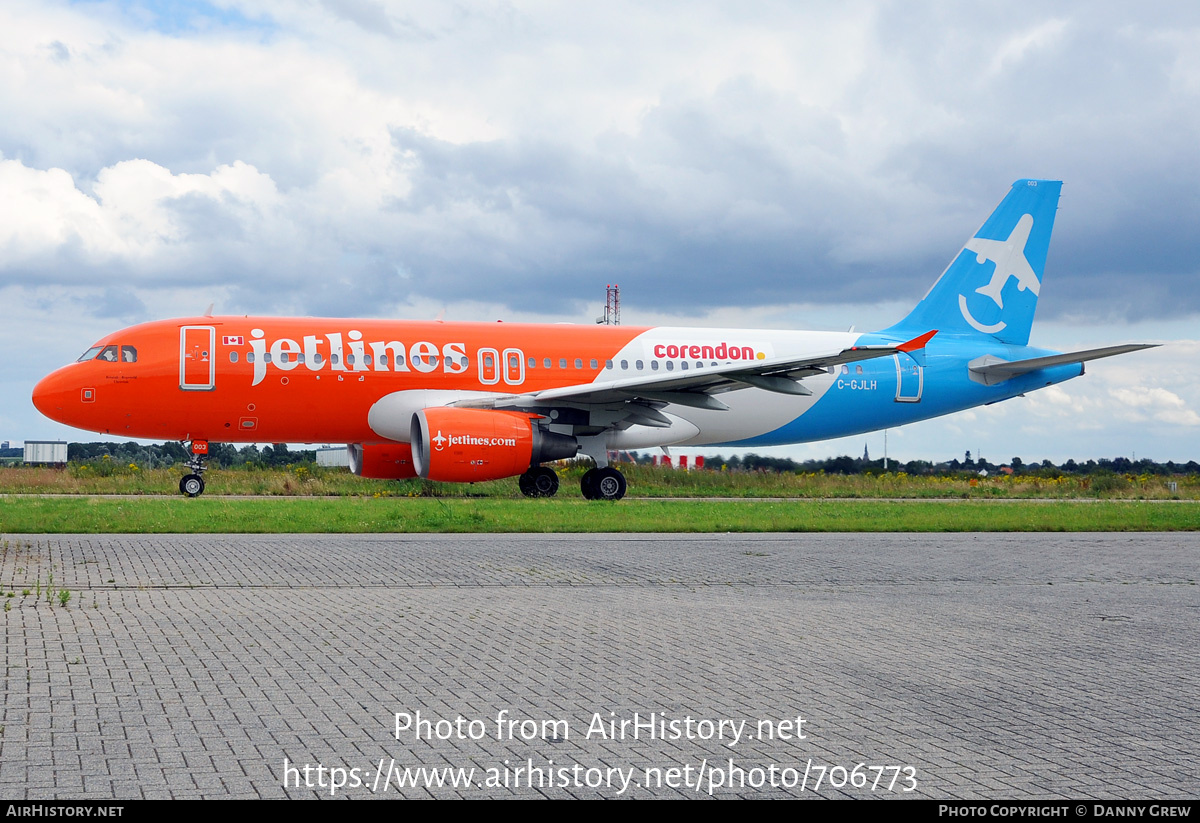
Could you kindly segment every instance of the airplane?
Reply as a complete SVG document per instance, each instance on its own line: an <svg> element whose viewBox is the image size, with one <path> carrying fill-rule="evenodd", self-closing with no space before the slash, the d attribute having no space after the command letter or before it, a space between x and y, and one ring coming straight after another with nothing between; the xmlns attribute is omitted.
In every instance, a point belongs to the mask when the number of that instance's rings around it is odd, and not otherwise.
<svg viewBox="0 0 1200 823"><path fill-rule="evenodd" d="M203 316L138 324L101 338L77 360L38 382L32 401L45 416L74 427L124 437L179 440L191 454L179 491L192 498L202 494L209 442L346 442L353 472L363 477L471 482L517 477L521 492L533 498L557 493L558 477L545 463L585 455L596 464L581 478L581 494L590 500L619 500L627 490L626 479L608 460L610 450L700 446L755 447L815 441L888 428L1008 399L1080 376L1087 361L1148 348L1151 344L1126 344L1063 354L1030 346L1029 339L1062 181L1021 179L907 316L874 333L348 319Z"/></svg>

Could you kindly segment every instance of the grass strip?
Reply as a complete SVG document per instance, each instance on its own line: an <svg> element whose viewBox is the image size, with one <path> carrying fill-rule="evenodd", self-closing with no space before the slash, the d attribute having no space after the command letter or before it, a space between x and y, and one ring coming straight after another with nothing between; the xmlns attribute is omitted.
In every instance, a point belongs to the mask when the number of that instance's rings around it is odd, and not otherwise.
<svg viewBox="0 0 1200 823"><path fill-rule="evenodd" d="M485 499L305 498L266 499L57 497L0 499L0 534L84 533L591 533L614 532L981 532L1200 531L1200 506L1156 501L1022 502L906 502L837 500L754 501L664 500L626 500L614 504L576 500Z"/></svg>
<svg viewBox="0 0 1200 823"><path fill-rule="evenodd" d="M1159 476L1102 474L1056 477L995 475L986 478L964 472L954 476L910 475L903 473L841 475L818 473L686 471L640 465L620 465L628 480L630 496L658 498L703 497L753 498L758 497L815 498L978 499L1200 499L1200 475ZM213 469L205 477L210 495L226 495L479 498L513 498L519 495L516 478L470 484L439 483L421 480L389 481L358 478L344 469L297 465L285 468ZM135 465L114 465L101 459L62 470L42 467L17 467L0 470L0 494L125 494L175 496L183 468L140 469ZM563 495L579 495L580 480L586 466L558 467Z"/></svg>

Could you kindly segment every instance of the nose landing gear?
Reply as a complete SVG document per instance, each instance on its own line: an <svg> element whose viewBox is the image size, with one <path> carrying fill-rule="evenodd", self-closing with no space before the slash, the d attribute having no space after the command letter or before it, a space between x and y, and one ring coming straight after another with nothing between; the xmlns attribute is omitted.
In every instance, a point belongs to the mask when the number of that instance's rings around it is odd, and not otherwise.
<svg viewBox="0 0 1200 823"><path fill-rule="evenodd" d="M187 465L191 472L183 477L178 485L181 493L191 498L198 497L205 490L205 483L201 475L208 469L204 462L209 456L208 440L192 440L188 449L190 456Z"/></svg>
<svg viewBox="0 0 1200 823"><path fill-rule="evenodd" d="M203 493L205 486L203 478L198 474L193 473L187 475L182 478L179 484L180 492L189 497L196 497Z"/></svg>

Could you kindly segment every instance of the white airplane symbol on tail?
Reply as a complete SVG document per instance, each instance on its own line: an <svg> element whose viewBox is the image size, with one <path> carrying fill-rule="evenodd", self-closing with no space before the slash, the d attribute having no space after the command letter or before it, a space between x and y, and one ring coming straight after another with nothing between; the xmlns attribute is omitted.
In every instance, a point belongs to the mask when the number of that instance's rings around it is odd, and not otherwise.
<svg viewBox="0 0 1200 823"><path fill-rule="evenodd" d="M1028 289L1038 296L1040 284L1025 255L1024 250L1034 223L1032 215L1024 214L1006 240L996 240L973 238L966 243L965 248L976 253L978 264L990 260L996 264L990 281L975 292L988 296L1002 309L1002 290L1010 277L1016 277L1020 291Z"/></svg>

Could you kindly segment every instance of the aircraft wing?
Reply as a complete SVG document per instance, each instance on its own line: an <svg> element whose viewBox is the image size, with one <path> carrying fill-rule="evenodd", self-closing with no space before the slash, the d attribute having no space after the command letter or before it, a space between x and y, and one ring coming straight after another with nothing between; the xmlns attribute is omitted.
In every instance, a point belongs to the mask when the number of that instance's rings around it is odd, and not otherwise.
<svg viewBox="0 0 1200 823"><path fill-rule="evenodd" d="M751 387L790 395L808 395L812 393L799 382L804 378L843 364L889 356L903 351L921 360L924 346L938 332L934 330L911 340L893 345L858 346L801 357L774 358L745 363L728 363L716 366L576 385L517 395L467 399L453 405L480 408L514 408L535 410L540 406L563 404L590 406L638 401L661 405L674 404L714 410L729 409L714 395Z"/></svg>
<svg viewBox="0 0 1200 823"><path fill-rule="evenodd" d="M969 367L972 377L987 385L994 385L1019 375L1050 367L1084 362L1155 347L1162 344L1126 344L1121 345L1041 357L1015 361L1006 361L990 355L971 362Z"/></svg>

